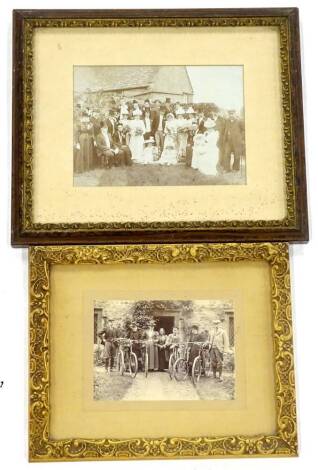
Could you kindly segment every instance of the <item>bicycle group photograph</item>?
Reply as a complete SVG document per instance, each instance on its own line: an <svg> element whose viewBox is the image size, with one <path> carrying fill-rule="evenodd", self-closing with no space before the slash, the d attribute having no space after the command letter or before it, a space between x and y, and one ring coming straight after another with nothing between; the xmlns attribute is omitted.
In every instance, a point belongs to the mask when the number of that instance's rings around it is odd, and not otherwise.
<svg viewBox="0 0 318 470"><path fill-rule="evenodd" d="M94 400L176 400L219 399L223 400L234 399L235 389L235 381L234 310L232 302L219 300L172 301L96 301L94 309Z"/></svg>

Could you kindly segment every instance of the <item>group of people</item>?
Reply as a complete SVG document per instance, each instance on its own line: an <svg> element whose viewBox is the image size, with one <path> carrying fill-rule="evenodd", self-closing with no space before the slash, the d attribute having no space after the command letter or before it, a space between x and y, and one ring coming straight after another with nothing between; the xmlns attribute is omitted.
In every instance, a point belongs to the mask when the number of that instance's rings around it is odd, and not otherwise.
<svg viewBox="0 0 318 470"><path fill-rule="evenodd" d="M167 335L163 327L156 331L154 323L150 324L149 328L144 330L138 329L137 324L132 324L127 335L127 340L131 340L131 346L132 350L137 356L139 367L142 367L145 348L148 355L148 371L164 371L168 369L169 360L174 348L181 344L188 344L189 350L189 357L188 361L191 368L195 358L199 353L201 344L205 344L208 348L211 355L212 368L213 376L222 382L223 356L228 348L228 340L226 332L220 325L221 321L217 319L213 321L211 330L205 330L200 333L198 325L192 325L190 332L185 339L177 327L173 328L172 333ZM107 374L115 367L115 361L120 344L120 340L111 328L105 327L98 335L104 348L102 354Z"/></svg>
<svg viewBox="0 0 318 470"><path fill-rule="evenodd" d="M178 103L172 103L169 97L163 104L159 99L152 102L147 99L142 102L135 100L129 103L123 98L117 108L105 109L95 109L78 103L75 108L74 145L74 173L82 173L97 168L110 168L114 166L129 166L133 163L171 165L182 164L197 170L206 175L215 175L240 170L241 162L244 152L244 120L238 116L235 110L221 111L214 105L186 105Z"/></svg>

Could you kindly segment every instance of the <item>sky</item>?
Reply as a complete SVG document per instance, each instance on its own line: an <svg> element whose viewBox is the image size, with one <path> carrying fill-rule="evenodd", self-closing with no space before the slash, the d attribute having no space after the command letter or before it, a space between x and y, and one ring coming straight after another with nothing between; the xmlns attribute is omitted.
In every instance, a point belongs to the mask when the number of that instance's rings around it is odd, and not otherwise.
<svg viewBox="0 0 318 470"><path fill-rule="evenodd" d="M243 66L236 66L187 66L187 70L191 81L194 92L193 102L213 102L219 107L223 109L229 109L233 108L238 111L240 111L244 103L244 99Z"/></svg>

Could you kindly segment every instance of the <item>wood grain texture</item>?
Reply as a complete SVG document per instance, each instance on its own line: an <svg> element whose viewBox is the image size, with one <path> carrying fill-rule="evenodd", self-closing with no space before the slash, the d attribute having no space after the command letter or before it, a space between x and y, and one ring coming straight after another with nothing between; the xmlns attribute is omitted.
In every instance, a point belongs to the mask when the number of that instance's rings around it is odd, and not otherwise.
<svg viewBox="0 0 318 470"><path fill-rule="evenodd" d="M14 10L13 15L13 111L12 172L12 246L59 244L82 244L86 243L103 244L113 243L176 242L282 241L303 242L308 240L308 220L302 99L300 47L298 10L294 8L255 9L125 10ZM225 26L281 24L281 40L282 69L287 67L286 77L282 75L282 86L286 98L283 102L284 122L284 136L286 183L286 202L288 216L282 221L238 221L202 223L198 222L165 224L156 222L147 224L130 223L124 224L34 224L32 219L32 70L30 70L30 57L26 59L26 52L31 46L26 29L32 30L33 24L79 27L88 21L90 27L97 21L100 27L104 25L100 22L114 20L106 25L131 27L134 23L143 26L155 26L159 24L169 27L177 24L181 27L186 26L214 24ZM28 81L25 76L31 76Z"/></svg>

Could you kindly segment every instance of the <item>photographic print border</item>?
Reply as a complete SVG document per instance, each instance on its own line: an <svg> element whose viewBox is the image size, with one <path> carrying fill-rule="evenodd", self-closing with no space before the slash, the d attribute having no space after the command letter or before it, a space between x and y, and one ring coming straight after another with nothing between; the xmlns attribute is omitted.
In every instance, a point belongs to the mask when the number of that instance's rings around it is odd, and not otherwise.
<svg viewBox="0 0 318 470"><path fill-rule="evenodd" d="M14 10L13 15L13 147L12 180L12 246L19 246L37 244L118 243L170 242L233 241L308 241L308 223L305 166L302 100L300 50L298 8L293 8L271 9L131 10ZM42 224L33 222L33 63L33 33L36 28L125 27L177 27L237 27L274 26L279 28L280 46L282 101L285 168L286 216L283 220L273 220L161 222L64 223L59 224L51 223Z"/></svg>
<svg viewBox="0 0 318 470"><path fill-rule="evenodd" d="M294 369L293 362L292 324L288 244L283 243L242 244L223 244L146 245L35 247L30 248L29 255L30 283L30 316L29 447L29 461L65 461L84 460L189 458L279 456L297 456L297 432ZM274 362L277 434L273 435L242 436L232 435L221 437L215 436L165 437L121 439L82 439L76 438L61 440L52 440L49 435L50 409L50 359L49 350L50 320L50 270L53 265L74 265L87 263L106 265L132 263L145 264L149 263L162 264L215 262L220 261L236 262L253 261L265 261L270 267Z"/></svg>

